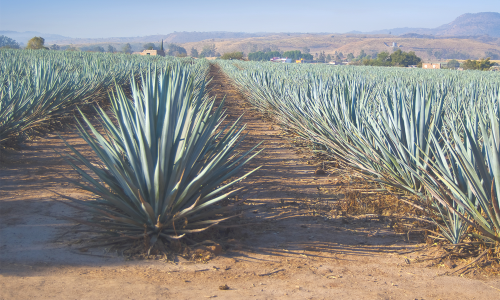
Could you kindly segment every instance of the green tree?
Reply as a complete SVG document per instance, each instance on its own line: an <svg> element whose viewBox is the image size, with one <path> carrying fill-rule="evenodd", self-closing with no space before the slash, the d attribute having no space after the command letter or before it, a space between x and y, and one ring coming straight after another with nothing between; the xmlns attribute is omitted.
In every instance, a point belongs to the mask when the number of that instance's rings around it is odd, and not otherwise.
<svg viewBox="0 0 500 300"><path fill-rule="evenodd" d="M115 53L117 51L116 48L111 45L108 45L107 50L107 52L111 53Z"/></svg>
<svg viewBox="0 0 500 300"><path fill-rule="evenodd" d="M302 49L302 53L310 53L310 48L306 47L303 47Z"/></svg>
<svg viewBox="0 0 500 300"><path fill-rule="evenodd" d="M229 53L225 53L219 58L226 60L242 60L243 58L243 52L231 52Z"/></svg>
<svg viewBox="0 0 500 300"><path fill-rule="evenodd" d="M91 46L84 46L80 48L81 51L92 52L105 52L105 49L101 46L97 45L93 45Z"/></svg>
<svg viewBox="0 0 500 300"><path fill-rule="evenodd" d="M317 61L323 63L325 63L326 59L326 56L324 51L320 53L318 58Z"/></svg>
<svg viewBox="0 0 500 300"><path fill-rule="evenodd" d="M215 43L211 45L205 45L202 50L200 54L199 55L200 58L209 57L215 57L216 53Z"/></svg>
<svg viewBox="0 0 500 300"><path fill-rule="evenodd" d="M126 54L131 54L132 52L132 48L130 44L128 43L126 43L122 48L122 52Z"/></svg>
<svg viewBox="0 0 500 300"><path fill-rule="evenodd" d="M331 55L329 53L326 57L326 62L330 62L332 59Z"/></svg>
<svg viewBox="0 0 500 300"><path fill-rule="evenodd" d="M255 61L268 61L274 57L281 57L281 53L278 51L268 51L270 52L256 51L258 52L249 53L248 56L248 60Z"/></svg>
<svg viewBox="0 0 500 300"><path fill-rule="evenodd" d="M359 55L357 57L358 60L360 60L366 57L367 55L364 50L361 50Z"/></svg>
<svg viewBox="0 0 500 300"><path fill-rule="evenodd" d="M0 48L6 48L15 49L19 49L20 47L18 43L14 40L6 36L2 35L0 35Z"/></svg>
<svg viewBox="0 0 500 300"><path fill-rule="evenodd" d="M490 69L493 64L494 63L490 62L490 58L486 58L479 61L473 60L466 60L462 65L465 70L486 70Z"/></svg>
<svg viewBox="0 0 500 300"><path fill-rule="evenodd" d="M402 66L407 67L410 65L417 65L421 60L414 52L410 52L408 53L404 52L399 49L398 49L390 55L390 61L393 66Z"/></svg>
<svg viewBox="0 0 500 300"><path fill-rule="evenodd" d="M72 45L68 46L65 50L66 51L78 51L78 49Z"/></svg>
<svg viewBox="0 0 500 300"><path fill-rule="evenodd" d="M190 56L193 57L198 57L199 55L198 51L193 46L190 52Z"/></svg>
<svg viewBox="0 0 500 300"><path fill-rule="evenodd" d="M495 64L491 62L489 57L485 59L483 59L477 63L479 71L480 70L488 70Z"/></svg>
<svg viewBox="0 0 500 300"><path fill-rule="evenodd" d="M301 57L302 59L302 54L300 50L292 50L290 51L286 51L283 53L283 57L292 59L292 61L299 60Z"/></svg>
<svg viewBox="0 0 500 300"><path fill-rule="evenodd" d="M302 53L301 58L305 59L306 60L313 60L313 55L312 55L308 53Z"/></svg>
<svg viewBox="0 0 500 300"><path fill-rule="evenodd" d="M376 59L370 59L367 55L362 61L362 65L379 66L398 66L407 67L410 65L418 65L421 63L421 59L413 52L409 52L407 53L402 51L399 49L390 54L385 52L378 53Z"/></svg>
<svg viewBox="0 0 500 300"><path fill-rule="evenodd" d="M312 55L308 53L303 53L299 50L292 50L290 51L285 51L282 56L288 58L292 59L292 61L301 59L302 58L306 60L313 60L313 55Z"/></svg>
<svg viewBox="0 0 500 300"><path fill-rule="evenodd" d="M347 60L350 61L354 59L355 58L353 53L349 53L347 56Z"/></svg>
<svg viewBox="0 0 500 300"><path fill-rule="evenodd" d="M465 70L476 70L476 66L477 66L476 62L478 61L474 60L471 60L469 59L465 61L462 65Z"/></svg>
<svg viewBox="0 0 500 300"><path fill-rule="evenodd" d="M147 43L143 45L143 49L146 50L155 50L156 48L154 44L155 43Z"/></svg>
<svg viewBox="0 0 500 300"><path fill-rule="evenodd" d="M41 49L49 49L43 45L45 41L44 38L40 37L33 37L33 38L29 40L26 49L38 50Z"/></svg>
<svg viewBox="0 0 500 300"><path fill-rule="evenodd" d="M168 50L166 54L172 56L176 56L183 57L187 56L187 52L186 49L173 43L172 44L168 44Z"/></svg>
<svg viewBox="0 0 500 300"><path fill-rule="evenodd" d="M60 46L56 44L54 44L50 46L50 50L60 50Z"/></svg>
<svg viewBox="0 0 500 300"><path fill-rule="evenodd" d="M456 60L454 59L447 61L447 67L451 69L455 69L460 67L460 63Z"/></svg>
<svg viewBox="0 0 500 300"><path fill-rule="evenodd" d="M383 52L377 54L377 60L381 62L386 62L386 61L390 60L390 54L387 52L383 51Z"/></svg>

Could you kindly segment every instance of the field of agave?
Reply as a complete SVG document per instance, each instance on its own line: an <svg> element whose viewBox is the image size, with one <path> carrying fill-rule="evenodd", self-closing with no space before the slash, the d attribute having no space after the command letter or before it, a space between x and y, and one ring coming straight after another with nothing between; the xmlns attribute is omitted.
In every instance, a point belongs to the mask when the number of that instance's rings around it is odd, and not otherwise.
<svg viewBox="0 0 500 300"><path fill-rule="evenodd" d="M236 172L255 155L255 148L243 154L234 152L241 141L245 125L224 123L223 102L215 109L214 100L205 92L209 65L207 61L184 59L124 55L34 51L2 51L0 53L2 82L0 93L0 142L29 136L29 129L41 126L61 116L76 112L82 106L94 103L98 122L80 111L82 121L75 120L80 135L92 148L99 160L85 157L71 145L66 143L73 155L61 153L80 175L82 180L73 182L78 186L93 193L96 201L83 201L67 198L91 214L92 233L101 233L103 243L110 244L150 240L151 247L183 237L186 233L199 232L230 217L223 214L228 208L215 205L236 191L228 188L253 172L242 175ZM111 110L100 108L98 98L107 93L111 102ZM122 87L129 83L131 93L126 93Z"/></svg>
<svg viewBox="0 0 500 300"><path fill-rule="evenodd" d="M255 107L268 114L303 138L314 143L348 167L365 177L380 183L382 187L397 193L404 199L419 199L411 203L426 212L440 229L443 236L454 244L478 239L493 244L500 242L500 130L499 126L500 108L500 74L493 72L462 72L445 70L433 71L414 69L365 67L339 67L226 61L217 63Z"/></svg>
<svg viewBox="0 0 500 300"><path fill-rule="evenodd" d="M104 236L103 242L110 244L148 240L151 249L194 232L202 231L230 217L218 203L236 191L232 186L251 173L238 174L240 168L257 154L256 147L244 153L235 152L243 137L244 124L225 124L222 103L216 108L206 92L209 64L207 60L199 60L108 54L3 50L0 54L0 144L13 139L20 141L30 134L30 130L74 112L84 105L95 103L98 124L81 112L81 121L75 120L81 136L91 147L100 161L96 165L69 144L72 155L62 154L82 178L76 185L97 195L95 201L80 201L68 198L92 214L92 222ZM366 67L341 67L222 61L219 65L255 107L270 115L305 139L316 144L354 171L406 199L426 212L440 229L443 236L454 244L475 240L493 244L500 242L500 74L491 72L468 72ZM98 107L102 95L110 99L111 107L108 111ZM128 93L122 88L128 85L131 89Z"/></svg>
<svg viewBox="0 0 500 300"><path fill-rule="evenodd" d="M93 102L97 102L96 96L106 94L111 86L125 84L131 75L137 74L155 60L150 58L134 57L124 55L94 54L79 52L31 51L1 50L0 55L0 116L0 143L10 138L23 139L30 129L57 117L68 113L75 109L76 105L80 106ZM161 68L166 64L162 60Z"/></svg>

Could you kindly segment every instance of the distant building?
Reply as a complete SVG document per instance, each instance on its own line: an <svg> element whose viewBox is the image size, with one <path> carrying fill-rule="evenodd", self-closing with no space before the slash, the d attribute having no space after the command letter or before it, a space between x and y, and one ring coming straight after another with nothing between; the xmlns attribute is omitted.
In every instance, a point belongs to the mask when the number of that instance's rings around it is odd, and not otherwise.
<svg viewBox="0 0 500 300"><path fill-rule="evenodd" d="M271 62L286 63L292 63L292 60L289 58L282 58L278 57L274 57L270 59Z"/></svg>
<svg viewBox="0 0 500 300"><path fill-rule="evenodd" d="M296 60L296 63L317 63L313 60L306 60L302 58L300 60Z"/></svg>
<svg viewBox="0 0 500 300"><path fill-rule="evenodd" d="M160 50L144 50L138 54L143 55L158 56L156 55L163 56L164 58L165 54L163 44L163 40L161 41Z"/></svg>
<svg viewBox="0 0 500 300"><path fill-rule="evenodd" d="M148 55L155 56L157 55L161 56L165 56L165 52L162 50L144 50L138 54L143 55Z"/></svg>
<svg viewBox="0 0 500 300"><path fill-rule="evenodd" d="M403 47L402 45L398 45L397 42L392 42L392 45L387 44L389 43L384 42L384 44L386 47L393 48Z"/></svg>
<svg viewBox="0 0 500 300"><path fill-rule="evenodd" d="M422 69L441 69L441 64L439 63L423 63L422 65Z"/></svg>

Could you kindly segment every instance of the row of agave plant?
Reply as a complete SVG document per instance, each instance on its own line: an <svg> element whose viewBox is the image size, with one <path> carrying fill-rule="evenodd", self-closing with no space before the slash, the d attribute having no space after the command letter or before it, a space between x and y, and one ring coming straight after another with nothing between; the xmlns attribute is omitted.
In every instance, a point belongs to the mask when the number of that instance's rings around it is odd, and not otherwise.
<svg viewBox="0 0 500 300"><path fill-rule="evenodd" d="M100 94L105 96L109 89L116 85L125 84L131 74L137 74L146 69L148 64L155 62L163 66L165 58L146 57L126 55L100 54L95 53L23 50L25 51L2 49L0 53L0 143L15 137L23 137L23 133L32 128L45 123L49 120L68 113L75 109L76 105L83 105L87 103L96 102L96 96Z"/></svg>
<svg viewBox="0 0 500 300"><path fill-rule="evenodd" d="M172 61L157 70L152 66L140 74L140 82L130 76L131 95L127 95L121 86L116 86L115 91L110 94L111 112L96 106L99 123L96 124L82 113L83 122L78 122L77 128L82 138L91 146L99 162L94 162L68 143L71 153L64 154L68 162L81 176L82 180L73 182L81 188L91 192L96 196L94 201L83 201L68 197L76 206L90 213L92 217L87 222L90 232L101 234L92 240L99 245L143 245L146 240L148 253L153 249L163 250L168 244L189 234L202 231L236 215L230 211L235 205L221 205L220 201L226 199L239 190L235 185L259 168L239 175L242 167L261 151L256 151L257 145L243 154L235 150L244 138L243 132L246 126L237 121L233 123L224 122L223 101L215 108L215 98L208 97L207 88L209 64L206 60L190 65Z"/></svg>
<svg viewBox="0 0 500 300"><path fill-rule="evenodd" d="M394 190L398 190L407 195L416 195L418 200L414 205L428 211L444 237L454 244L461 243L465 237L477 238L494 243L500 242L500 131L499 127L500 109L500 76L494 73L415 70L397 68L308 66L302 66L266 63L234 62L222 62L218 64L257 108L272 115L281 123L293 129L302 137L325 147L328 152L360 174Z"/></svg>
<svg viewBox="0 0 500 300"><path fill-rule="evenodd" d="M146 239L151 249L181 238L186 234L205 230L233 216L230 205L221 205L220 201L226 199L239 190L235 185L256 170L240 174L241 168L258 153L257 145L243 154L236 150L243 139L245 126L239 120L231 124L224 121L223 101L215 108L215 99L208 96L207 90L209 63L204 60L199 60L107 54L73 53L57 53L46 51L18 51L0 50L0 142L31 127L74 110L77 130L96 155L92 157L86 157L72 145L65 141L69 151L61 154L81 177L73 183L95 195L93 199L84 201L62 195L72 205L90 213L90 219L81 221L90 225L88 231L100 234L93 240L99 244L143 244ZM107 92L112 106L105 109L94 101L97 93ZM78 107L95 102L96 119L86 116ZM130 81L130 91L125 91L122 85Z"/></svg>

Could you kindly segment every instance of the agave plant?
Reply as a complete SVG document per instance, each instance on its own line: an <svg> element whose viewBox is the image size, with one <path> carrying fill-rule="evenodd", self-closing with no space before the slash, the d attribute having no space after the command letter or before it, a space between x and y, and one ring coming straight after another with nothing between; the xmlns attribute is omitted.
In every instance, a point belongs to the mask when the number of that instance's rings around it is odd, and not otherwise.
<svg viewBox="0 0 500 300"><path fill-rule="evenodd" d="M138 75L140 70L147 66L142 62L151 62L159 59L153 57L129 58L125 55L120 55L38 51L29 51L1 50L0 55L0 143L35 127L39 126L49 120L68 113L74 110L76 105L82 106L87 103L95 102L98 95L106 95L107 90L116 84L124 84L131 73Z"/></svg>
<svg viewBox="0 0 500 300"><path fill-rule="evenodd" d="M254 106L271 114L280 122L303 138L323 146L338 159L365 176L403 192L417 195L417 202L412 202L415 206L428 209L444 236L455 244L463 239L468 225L472 225L489 238L498 236L497 229L498 217L495 210L498 188L493 189L493 179L498 180L499 176L494 174L498 156L493 156L498 150L497 130L493 130L498 119L498 109L489 108L489 122L484 121L480 131L474 118L483 116L475 108L484 113L486 105L495 106L496 101L483 101L492 94L498 95L498 74L490 73L464 72L409 70L398 68L386 68L350 67L336 68L309 65L289 65L241 62L235 67L235 63L219 62L224 71L236 82Z"/></svg>
<svg viewBox="0 0 500 300"><path fill-rule="evenodd" d="M104 167L98 167L73 147L67 144L74 154L73 158L84 165L97 176L98 180L71 160L67 159L85 181L77 183L80 187L97 195L96 201L73 201L82 205L93 215L92 224L103 228L102 232L109 243L121 243L149 237L151 247L159 240L178 239L189 233L199 232L226 220L228 207L220 206L218 202L235 193L238 189L229 190L232 186L254 172L258 168L239 177L235 177L243 166L262 150L254 151L258 145L243 154L238 154L235 150L243 138L242 133L245 128L237 122L223 126L222 104L215 109L213 100L205 96L205 82L196 80L188 68L176 65L167 70L147 72L142 78L142 88L131 78L133 102L118 86L111 98L113 115L116 125L103 109L98 110L104 134L100 133L85 116L85 123L77 126L83 139L90 145ZM90 131L85 130L85 124Z"/></svg>
<svg viewBox="0 0 500 300"><path fill-rule="evenodd" d="M499 122L500 114L500 104L498 92L491 95L485 109L486 118L479 113L473 113L473 121L468 120L463 126L465 136L461 136L453 126L452 121L448 120L450 129L452 133L451 137L445 136L443 146L439 147L436 138L434 142L438 152L437 159L433 166L433 172L427 172L424 181L427 189L437 201L449 211L460 217L461 221L473 226L481 233L481 237L500 242L500 130ZM478 136L477 129L478 123L482 136L482 146ZM459 223L455 224L454 228L460 227Z"/></svg>
<svg viewBox="0 0 500 300"><path fill-rule="evenodd" d="M365 132L350 130L350 148L354 150L348 157L352 165L361 170L372 175L377 181L420 196L423 191L423 186L413 172L421 173L420 169L427 170L428 160L432 159L431 152L431 138L440 132L442 125L442 113L445 94L428 89L425 85L418 85L410 89L400 85L396 85L390 89L391 91L379 96L379 114L366 114L364 124Z"/></svg>

